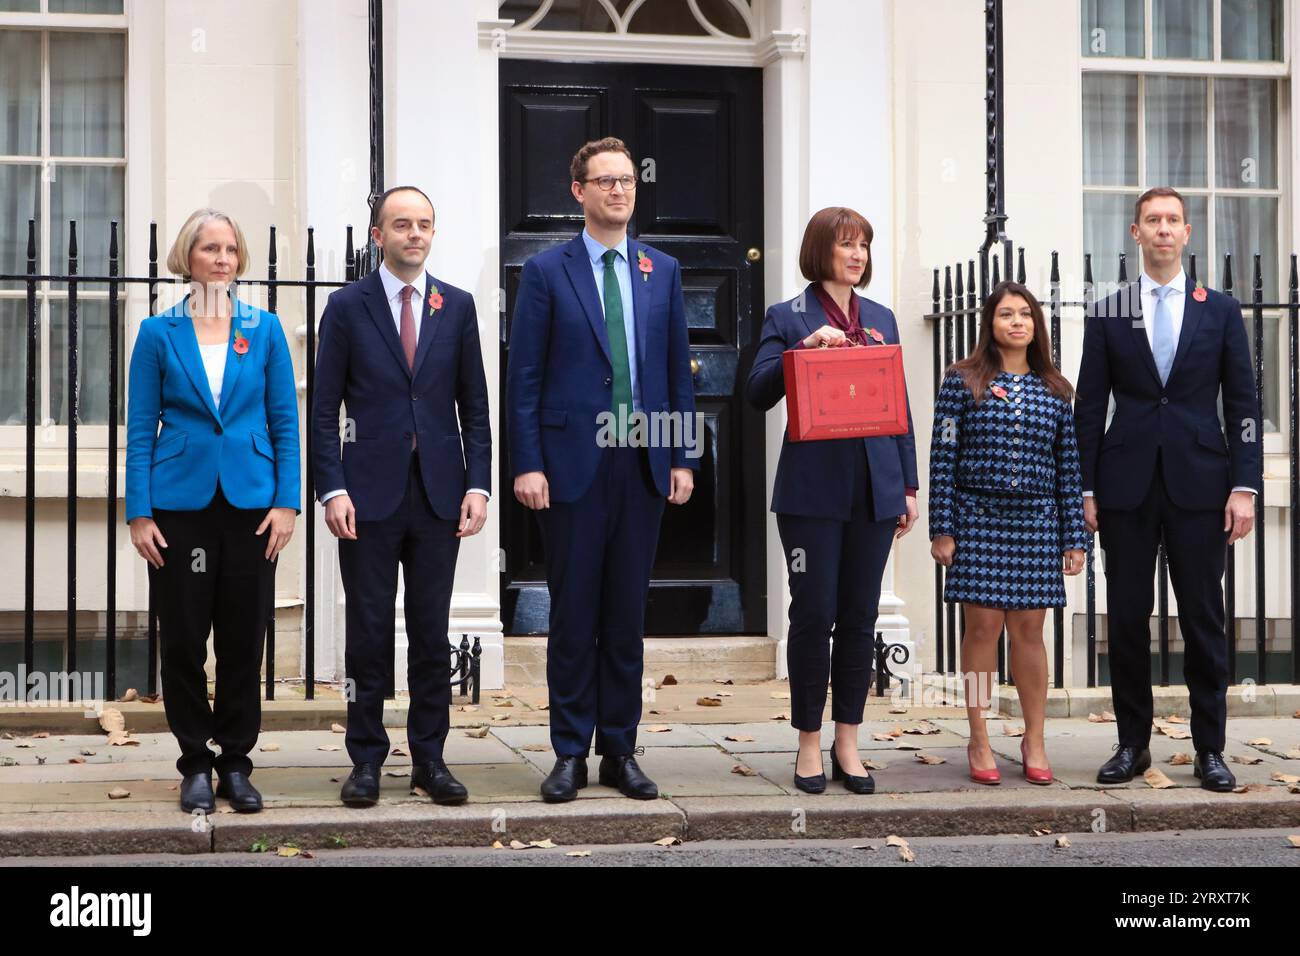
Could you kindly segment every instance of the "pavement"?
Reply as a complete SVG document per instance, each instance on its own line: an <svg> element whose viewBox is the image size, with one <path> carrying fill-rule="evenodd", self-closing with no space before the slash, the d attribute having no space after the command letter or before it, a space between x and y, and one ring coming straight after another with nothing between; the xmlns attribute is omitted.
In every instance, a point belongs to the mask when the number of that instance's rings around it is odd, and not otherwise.
<svg viewBox="0 0 1300 956"><path fill-rule="evenodd" d="M514 846L547 841L562 846L649 844L659 840L720 841L872 839L1082 833L1147 833L1192 830L1300 827L1300 719L1290 716L1229 718L1226 755L1241 787L1233 794L1204 792L1177 754L1193 754L1185 713L1160 713L1151 743L1154 763L1171 784L1160 788L1142 778L1111 788L1095 783L1096 768L1110 755L1117 731L1110 716L1048 718L1047 745L1056 781L1047 787L1029 785L1020 774L1020 720L1006 716L988 722L1003 783L993 788L967 779L965 710L870 699L858 743L878 785L874 796L853 796L835 782L817 797L796 791L792 778L797 733L788 725L788 684L777 681L732 684L720 681L646 687L638 762L660 787L660 800L632 801L594 782L572 804L544 805L537 788L551 765L544 686L487 692L477 707L457 697L444 756L472 796L463 807L438 807L410 792L403 700L390 702L386 711L393 752L385 765L379 806L361 811L340 806L337 792L350 767L343 741L341 700L327 687L311 702L289 690L265 705L253 777L267 804L260 814L234 814L222 799L213 815L187 815L178 806L177 746L166 728L161 703L120 703L130 742L114 744L80 708L0 708L0 857L245 853L249 851ZM827 719L822 744L828 747L834 727Z"/></svg>

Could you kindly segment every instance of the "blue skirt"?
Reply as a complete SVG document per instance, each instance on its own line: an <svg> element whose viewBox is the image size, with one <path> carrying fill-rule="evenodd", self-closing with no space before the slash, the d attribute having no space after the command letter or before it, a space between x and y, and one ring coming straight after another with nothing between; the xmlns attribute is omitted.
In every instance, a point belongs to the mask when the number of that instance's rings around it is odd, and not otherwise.
<svg viewBox="0 0 1300 956"><path fill-rule="evenodd" d="M956 549L952 565L946 570L944 594L945 602L967 602L994 608L1013 610L1062 607L1066 602L1058 505L1052 497L1035 497L958 489L954 497Z"/></svg>

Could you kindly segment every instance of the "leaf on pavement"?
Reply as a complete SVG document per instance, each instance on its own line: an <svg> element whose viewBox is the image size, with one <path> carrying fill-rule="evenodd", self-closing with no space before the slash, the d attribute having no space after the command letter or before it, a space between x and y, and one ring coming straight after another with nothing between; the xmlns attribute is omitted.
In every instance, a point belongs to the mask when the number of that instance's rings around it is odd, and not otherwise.
<svg viewBox="0 0 1300 956"><path fill-rule="evenodd" d="M751 768L742 764L735 764L731 769L731 773L747 777L754 776L758 773Z"/></svg>
<svg viewBox="0 0 1300 956"><path fill-rule="evenodd" d="M1172 780L1160 770L1154 767L1150 767L1143 775L1145 781L1154 789L1165 789L1175 786Z"/></svg>
<svg viewBox="0 0 1300 956"><path fill-rule="evenodd" d="M114 800L129 798L131 794L130 791L119 786L114 788L107 793L109 799Z"/></svg>
<svg viewBox="0 0 1300 956"><path fill-rule="evenodd" d="M917 756L918 761L930 765L937 765L946 763L946 759L942 757L932 754L918 753Z"/></svg>
<svg viewBox="0 0 1300 956"><path fill-rule="evenodd" d="M752 735L744 734L736 734L732 735L724 735L724 741L731 742L752 742L756 739Z"/></svg>
<svg viewBox="0 0 1300 956"><path fill-rule="evenodd" d="M1194 763L1193 757L1189 754L1185 752L1177 752L1170 757L1167 762L1171 765L1176 766L1190 765Z"/></svg>
<svg viewBox="0 0 1300 956"><path fill-rule="evenodd" d="M464 734L469 737L479 739L486 737L490 728L486 725L466 730L465 729Z"/></svg>
<svg viewBox="0 0 1300 956"><path fill-rule="evenodd" d="M711 697L701 697L696 700L696 704L699 706L708 707L717 707L722 705L722 701L719 699Z"/></svg>
<svg viewBox="0 0 1300 956"><path fill-rule="evenodd" d="M678 838L673 836L668 836L654 842L654 845L665 847L680 845L682 841Z"/></svg>

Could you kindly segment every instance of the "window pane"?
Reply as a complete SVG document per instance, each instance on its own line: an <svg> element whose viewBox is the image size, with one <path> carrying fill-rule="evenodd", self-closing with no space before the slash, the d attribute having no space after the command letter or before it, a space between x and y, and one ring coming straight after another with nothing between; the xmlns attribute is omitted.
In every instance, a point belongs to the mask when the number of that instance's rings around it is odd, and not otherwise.
<svg viewBox="0 0 1300 956"><path fill-rule="evenodd" d="M0 164L0 273L16 274L27 272L27 254L28 220L37 219L38 244L41 225L38 209L39 199L39 166L27 166ZM0 281L0 289L24 289L24 283L20 281Z"/></svg>
<svg viewBox="0 0 1300 956"><path fill-rule="evenodd" d="M39 139L40 111L40 35L34 31L0 31L0 154L37 156L40 152Z"/></svg>
<svg viewBox="0 0 1300 956"><path fill-rule="evenodd" d="M1192 255L1196 256L1196 272L1199 280L1208 284L1207 269L1210 265L1208 257L1209 224L1208 213L1208 196L1184 195L1187 221L1192 227L1192 232L1183 256L1183 264L1190 276Z"/></svg>
<svg viewBox="0 0 1300 956"><path fill-rule="evenodd" d="M1129 186L1138 182L1137 147L1137 77L1084 73L1083 80L1084 185Z"/></svg>
<svg viewBox="0 0 1300 956"><path fill-rule="evenodd" d="M1206 79L1165 76L1146 77L1147 181L1151 185L1206 187L1207 183L1206 100Z"/></svg>
<svg viewBox="0 0 1300 956"><path fill-rule="evenodd" d="M58 156L124 157L124 85L125 69L124 36L120 34L51 33L49 39L50 61L50 114L52 154Z"/></svg>
<svg viewBox="0 0 1300 956"><path fill-rule="evenodd" d="M78 273L84 275L107 275L111 219L122 223L124 207L124 170L120 167L86 166L57 166L55 179L51 184L51 203L50 246L51 268L54 274L65 273L68 261L68 220L77 221ZM83 285L83 289L106 290L107 286L102 283ZM122 225L119 225L119 255L124 256Z"/></svg>
<svg viewBox="0 0 1300 956"><path fill-rule="evenodd" d="M0 11L7 12L39 12L40 6L40 0L0 0Z"/></svg>
<svg viewBox="0 0 1300 956"><path fill-rule="evenodd" d="M78 423L85 425L103 425L108 423L108 359L109 355L108 302L104 299L78 299ZM68 327L68 304L66 299L50 299L50 360L48 370L50 385L50 413L56 424L67 425L70 402L66 387L69 342ZM118 315L119 352L118 357L119 405L117 419L119 425L125 421L122 384L124 367L123 344L125 340L123 328L124 309L119 306Z"/></svg>
<svg viewBox="0 0 1300 956"><path fill-rule="evenodd" d="M1226 60L1282 60L1282 0L1222 0L1221 57Z"/></svg>
<svg viewBox="0 0 1300 956"><path fill-rule="evenodd" d="M1210 59L1212 54L1211 26L1212 10L1212 0L1153 0L1153 56L1157 58L1192 59Z"/></svg>
<svg viewBox="0 0 1300 956"><path fill-rule="evenodd" d="M1137 278L1139 267L1136 246L1128 229L1133 217L1133 205L1139 193L1133 192L1121 194L1084 193L1084 253L1092 255L1092 271L1099 299L1105 290L1113 290L1118 277L1118 257L1121 252L1126 254L1126 273L1129 280Z"/></svg>
<svg viewBox="0 0 1300 956"><path fill-rule="evenodd" d="M0 425L25 425L26 391L26 303L24 299L2 298L0 302Z"/></svg>
<svg viewBox="0 0 1300 956"><path fill-rule="evenodd" d="M1280 294L1277 245L1278 241L1278 199L1270 197L1221 197L1216 198L1216 269L1214 274L1218 282L1222 284L1222 260L1225 253L1232 253L1234 292L1243 301L1250 299L1253 280L1253 255L1261 253L1261 269L1263 277L1265 301L1277 301Z"/></svg>
<svg viewBox="0 0 1300 956"><path fill-rule="evenodd" d="M1145 56L1144 43L1144 0L1083 0L1082 7L1081 53L1086 56L1141 57Z"/></svg>
<svg viewBox="0 0 1300 956"><path fill-rule="evenodd" d="M1215 81L1216 184L1222 186L1244 188L1276 188L1278 184L1276 135L1277 129L1277 82L1270 79L1219 79Z"/></svg>
<svg viewBox="0 0 1300 956"><path fill-rule="evenodd" d="M114 14L123 14L123 0L49 0L49 12L54 13Z"/></svg>

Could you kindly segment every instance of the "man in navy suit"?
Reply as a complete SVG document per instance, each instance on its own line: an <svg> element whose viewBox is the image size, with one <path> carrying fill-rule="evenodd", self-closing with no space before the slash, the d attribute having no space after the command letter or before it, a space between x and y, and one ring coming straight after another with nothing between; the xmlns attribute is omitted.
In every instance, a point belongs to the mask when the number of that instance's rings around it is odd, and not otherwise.
<svg viewBox="0 0 1300 956"><path fill-rule="evenodd" d="M1156 187L1138 198L1131 233L1141 250L1144 269L1138 282L1098 302L1086 319L1075 411L1083 484L1085 524L1100 535L1108 590L1108 642L1119 740L1115 755L1099 769L1098 782L1123 783L1150 767L1149 739L1153 717L1149 624L1153 603L1153 580L1158 544L1164 541L1185 649L1184 671L1192 712L1190 727L1195 749L1194 773L1210 791L1232 791L1236 781L1223 760L1228 679L1222 581L1227 545L1250 533L1256 495L1262 487L1261 428L1242 312L1234 299L1187 279L1180 258L1191 233L1182 197L1170 187ZM1114 419L1106 429L1108 402L1115 395ZM1219 424L1218 403L1221 396L1226 429Z"/></svg>
<svg viewBox="0 0 1300 956"><path fill-rule="evenodd" d="M390 748L382 720L383 701L394 653L394 616L399 563L405 580L404 613L408 637L408 741L412 763L411 785L441 804L463 803L468 793L443 762L443 746L449 727L450 683L448 620L459 541L482 530L490 488L491 444L488 397L474 302L470 294L430 275L424 269L434 231L434 210L426 195L412 186L387 191L373 207L371 234L385 256L379 269L331 295L321 321L312 417L314 478L330 530L339 540L340 571L346 594L346 673L352 683L345 742L354 767L340 794L348 806L372 806L378 799L380 770ZM340 458L339 403L347 406Z"/></svg>
<svg viewBox="0 0 1300 956"><path fill-rule="evenodd" d="M630 151L620 139L608 138L585 144L571 161L571 193L584 210L585 228L574 240L535 256L525 264L513 314L507 380L510 465L516 499L538 514L546 558L550 608L547 668L551 738L557 762L540 789L547 802L571 801L587 782L586 758L594 732L600 782L636 799L655 799L658 788L639 768L633 754L641 711L642 637L650 577L665 500L682 505L689 499L698 462L678 438L694 432L694 399L680 269L675 259L627 237L638 185ZM648 440L671 431L672 442Z"/></svg>

